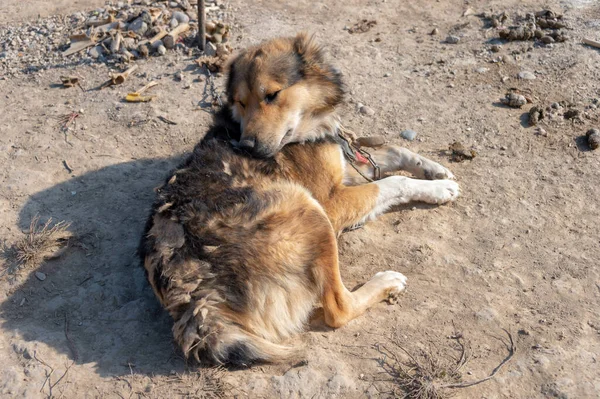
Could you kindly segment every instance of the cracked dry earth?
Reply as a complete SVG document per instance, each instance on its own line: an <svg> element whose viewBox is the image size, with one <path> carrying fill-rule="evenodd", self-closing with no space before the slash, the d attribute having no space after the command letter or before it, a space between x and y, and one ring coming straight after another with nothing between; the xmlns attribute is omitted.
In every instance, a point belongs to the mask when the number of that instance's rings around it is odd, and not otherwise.
<svg viewBox="0 0 600 399"><path fill-rule="evenodd" d="M381 350L384 346L406 359L399 346L416 355L425 351L437 359L458 358L455 335L462 334L471 358L461 371L464 382L485 377L507 356L505 328L515 338L516 354L490 382L450 392L465 398L596 398L600 390L600 263L599 151L590 151L580 137L592 127L600 128L600 50L580 44L583 37L600 40L600 5L594 0L348 1L231 1L234 47L240 48L273 36L309 31L328 49L330 59L343 71L349 88L348 103L340 111L345 124L361 135L377 134L450 167L460 183L463 194L455 204L438 207L416 205L399 209L340 238L342 278L351 288L382 270L400 271L409 278L408 289L395 305L380 304L339 330L332 331L316 323L293 343L305 346L305 362L223 371L188 367L172 343L169 317L161 310L148 287L135 251L156 186L201 136L210 123L210 114L198 109L205 83L198 81L192 58L175 52L139 61L139 73L121 86L98 91L54 88L61 74L84 76L87 88L101 84L110 70L104 63L60 65L29 74L18 73L0 80L2 111L0 121L0 239L10 245L20 238L34 216L70 221L75 243L59 257L0 279L0 397L186 397L317 398L402 397L402 388L390 373ZM569 40L563 43L496 42L497 33L475 14L490 10L522 15L549 7L564 14ZM102 7L103 1L56 2L4 0L0 6L0 24L13 25L53 14L65 14ZM581 111L578 119L551 118L541 122L545 135L528 126L526 113L533 104L545 107L562 101ZM123 104L124 94L160 77L156 101L144 104ZM499 102L511 87L529 92L534 103L511 110ZM478 153L473 160L451 164L445 150L456 140ZM82 108L84 113L65 137L51 117ZM378 21L367 32L350 34L344 29L363 19ZM188 90L171 75L182 69L192 83ZM406 141L398 135L407 128L418 132L415 141ZM359 102L374 110L373 116L358 112ZM516 78L523 70L533 73L534 80ZM443 43L450 33L460 39L456 44ZM178 123L164 124L159 115ZM42 281L35 275L36 270L47 277Z"/></svg>

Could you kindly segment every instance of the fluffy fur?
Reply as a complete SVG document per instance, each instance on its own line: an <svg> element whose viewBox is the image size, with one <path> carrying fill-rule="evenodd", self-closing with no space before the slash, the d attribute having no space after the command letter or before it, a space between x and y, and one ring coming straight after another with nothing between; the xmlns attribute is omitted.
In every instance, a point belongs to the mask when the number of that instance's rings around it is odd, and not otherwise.
<svg viewBox="0 0 600 399"><path fill-rule="evenodd" d="M345 228L373 218L395 204L416 200L437 203L452 201L458 196L458 187L448 169L407 150L391 145L372 152L384 171L409 170L417 176L444 180L429 181L393 176L366 185L352 168L347 167L338 145L330 138L337 130L336 106L343 100L343 89L340 73L325 62L321 49L307 35L297 37L272 40L241 53L232 61L227 87L230 105L219 112L213 126L185 162L172 173L160 188L142 242L140 250L149 281L160 302L172 315L174 337L186 355L218 364L246 365L256 361L282 361L295 355L296 351L284 344L285 340L302 331L314 307L320 303L323 307L326 323L333 327L340 327L376 303L400 293L405 288L406 278L396 271L380 272L355 292L348 291L340 279L336 236ZM374 174L368 165L361 165L363 174Z"/></svg>

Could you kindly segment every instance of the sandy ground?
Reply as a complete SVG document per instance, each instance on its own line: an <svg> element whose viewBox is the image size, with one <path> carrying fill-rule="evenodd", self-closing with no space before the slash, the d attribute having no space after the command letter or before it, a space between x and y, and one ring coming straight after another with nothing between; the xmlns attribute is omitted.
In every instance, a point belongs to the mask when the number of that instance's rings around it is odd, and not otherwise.
<svg viewBox="0 0 600 399"><path fill-rule="evenodd" d="M600 97L600 51L578 44L582 36L600 40L600 7L595 1L457 0L315 2L304 0L291 2L234 0L229 3L235 14L234 45L239 48L270 37L306 30L314 33L346 76L350 93L341 113L346 124L361 135L379 134L446 165L458 176L463 195L454 205L439 207L419 206L402 208L340 238L342 275L351 288L381 270L397 270L409 276L409 289L396 306L382 304L335 332L316 324L295 342L306 346L306 362L221 372L189 368L172 343L169 317L161 310L148 287L135 252L155 186L204 133L211 115L198 109L205 83L195 81L187 91L171 75L181 69L193 79L197 75L190 58L175 54L138 62L145 77L135 77L120 87L92 93L51 87L67 72L84 76L88 88L105 81L109 68L103 64L56 68L0 81L3 114L0 120L0 238L9 245L20 238L34 216L70 221L77 243L58 259L45 262L39 269L48 277L41 282L31 269L0 279L0 397L210 397L216 395L259 398L388 397L402 392L385 366L391 360L376 349L386 347L404 359L400 346L415 355L425 350L438 360L460 355L452 336L461 333L470 350L470 360L461 371L465 381L484 377L507 356L505 328L516 339L516 354L492 381L454 392L458 398L596 398L600 391L600 281L599 180L600 152L588 151L578 138L590 127L600 127L600 111L591 107L581 123L558 119L543 125L548 136L536 135L524 115L530 106L513 110L498 104L508 88L530 89L537 105L569 100L582 111ZM521 42L505 44L497 55L488 50L494 35L477 16L462 16L468 6L477 12L493 10L523 13L549 7L562 11L573 28L570 42L547 47ZM65 13L102 6L102 1L23 2L4 0L0 6L0 23L13 23L55 13ZM160 79L157 102L125 105L120 99L151 79ZM443 152L454 139L474 148L479 155L472 161L451 164ZM51 117L83 108L76 130L63 135ZM342 29L362 18L378 20L372 31L354 36ZM401 139L398 132L409 128L419 132L413 143ZM357 102L370 106L376 115L367 117L356 111ZM441 43L451 30L462 38L457 45ZM517 80L517 73L524 70L537 73L536 80ZM177 122L177 126L163 124L158 115ZM507 62L490 62L503 55ZM440 35L427 34L436 26ZM147 123L130 127L132 120Z"/></svg>

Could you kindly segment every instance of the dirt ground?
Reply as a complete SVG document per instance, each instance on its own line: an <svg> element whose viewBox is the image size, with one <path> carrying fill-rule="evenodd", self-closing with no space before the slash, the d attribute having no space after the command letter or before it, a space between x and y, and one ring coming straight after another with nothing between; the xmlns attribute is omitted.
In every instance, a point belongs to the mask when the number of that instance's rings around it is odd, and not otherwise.
<svg viewBox="0 0 600 399"><path fill-rule="evenodd" d="M460 356L454 336L462 335L471 359L461 370L464 382L485 377L508 355L506 329L515 338L516 354L491 381L453 392L458 398L594 398L600 396L600 207L600 150L590 152L580 137L591 127L600 128L600 110L594 103L600 96L600 50L579 44L584 36L600 41L600 5L592 0L500 0L256 1L231 0L234 47L240 48L274 36L309 31L328 49L330 58L344 73L349 88L348 103L340 109L345 124L362 135L379 134L450 167L460 182L463 194L453 205L438 207L416 205L402 208L340 238L342 275L349 288L363 282L380 270L399 270L409 278L408 290L397 305L381 304L335 332L316 323L294 343L305 346L306 362L223 371L189 368L171 341L171 321L153 297L135 252L154 193L153 189L203 134L212 116L198 107L206 83L193 81L188 90L171 75L181 70L192 79L198 75L191 58L174 52L138 62L140 74L121 86L100 91L54 88L61 74L82 75L88 88L105 81L110 70L106 64L66 65L0 79L2 106L0 122L0 239L10 245L23 236L34 216L69 221L77 240L62 256L16 275L4 274L0 281L0 397L188 397L315 398L402 397L401 388L394 376L393 358L407 359L400 346L416 357L425 351L438 361ZM548 46L525 42L502 43L499 53L489 51L496 34L476 15L462 16L469 7L476 13L492 10L523 14L549 7L561 11L572 28L569 41ZM531 105L511 110L498 101L513 87L529 90L537 106L566 101L585 114L580 120L554 119L543 123L547 136L528 126L526 114ZM94 9L104 1L53 2L4 0L0 6L0 24L13 24L42 16ZM159 79L156 101L144 104L123 104L122 97L152 79ZM452 164L443 151L456 139L479 153L473 161ZM82 108L84 112L73 131L63 135L51 117ZM350 35L344 28L364 18L378 22L368 33ZM398 134L408 128L418 132L416 141L404 141ZM358 102L376 111L371 117L357 111ZM536 80L517 79L520 71L534 72ZM458 44L443 43L449 33L461 37ZM160 115L178 123L172 126L159 121ZM47 275L43 282L35 276L35 270ZM439 35L428 34L437 26Z"/></svg>

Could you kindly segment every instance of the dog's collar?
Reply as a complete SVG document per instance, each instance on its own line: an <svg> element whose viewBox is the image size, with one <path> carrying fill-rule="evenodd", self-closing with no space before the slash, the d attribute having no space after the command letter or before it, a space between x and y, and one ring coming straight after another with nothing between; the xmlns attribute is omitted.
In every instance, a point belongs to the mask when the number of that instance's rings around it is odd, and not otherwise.
<svg viewBox="0 0 600 399"><path fill-rule="evenodd" d="M381 169L369 153L355 144L351 138L354 134L345 129L343 126L339 125L331 138L340 146L345 157L350 165L366 180L370 182L381 179ZM366 164L369 163L374 167L374 179L370 178L360 171L357 164Z"/></svg>

